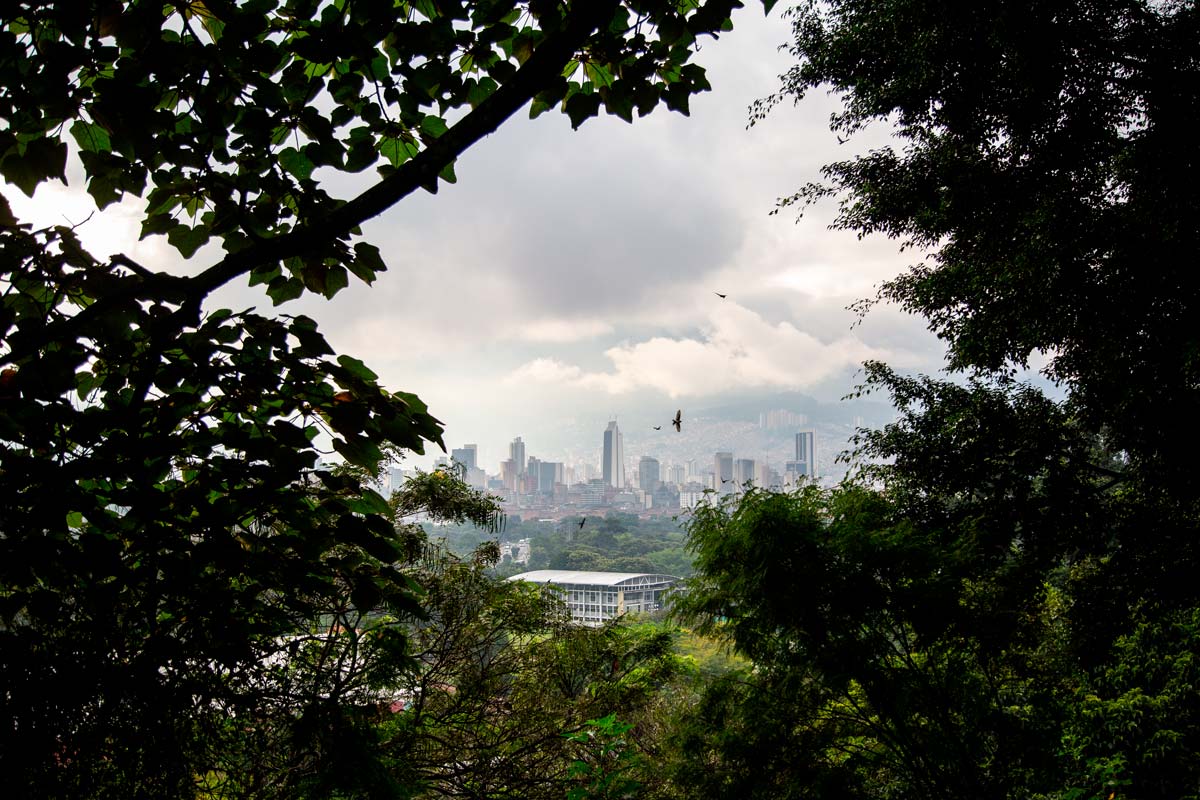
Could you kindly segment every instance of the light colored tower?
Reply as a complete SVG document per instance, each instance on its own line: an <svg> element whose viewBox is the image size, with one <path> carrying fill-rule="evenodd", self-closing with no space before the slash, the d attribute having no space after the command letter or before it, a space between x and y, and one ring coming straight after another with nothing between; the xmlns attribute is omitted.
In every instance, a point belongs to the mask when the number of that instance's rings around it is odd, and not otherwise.
<svg viewBox="0 0 1200 800"><path fill-rule="evenodd" d="M713 487L719 494L726 494L733 491L733 452L718 452L714 454Z"/></svg>
<svg viewBox="0 0 1200 800"><path fill-rule="evenodd" d="M525 444L519 435L510 444L510 458L514 463L517 476L526 474L526 465Z"/></svg>
<svg viewBox="0 0 1200 800"><path fill-rule="evenodd" d="M604 484L623 490L625 483L622 436L615 420L609 422L603 436L602 471Z"/></svg>

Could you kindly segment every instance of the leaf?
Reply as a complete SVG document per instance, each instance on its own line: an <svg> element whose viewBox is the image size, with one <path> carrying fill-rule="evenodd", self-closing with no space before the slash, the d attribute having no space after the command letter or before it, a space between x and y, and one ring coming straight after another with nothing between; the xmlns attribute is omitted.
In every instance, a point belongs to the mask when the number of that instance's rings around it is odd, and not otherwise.
<svg viewBox="0 0 1200 800"><path fill-rule="evenodd" d="M339 355L336 362L340 365L356 378L365 382L376 382L378 379L378 375L372 371L360 360L348 355Z"/></svg>
<svg viewBox="0 0 1200 800"><path fill-rule="evenodd" d="M299 297L303 294L304 288L303 282L299 279L294 277L285 277L281 275L269 282L266 292L276 306L288 301Z"/></svg>
<svg viewBox="0 0 1200 800"><path fill-rule="evenodd" d="M438 138L448 131L448 127L443 119L434 115L426 115L423 119L420 126L422 133L432 138Z"/></svg>
<svg viewBox="0 0 1200 800"><path fill-rule="evenodd" d="M381 256L379 248L367 242L359 242L354 245L354 259L347 266L357 276L367 284L372 284L377 274L386 271L387 267Z"/></svg>
<svg viewBox="0 0 1200 800"><path fill-rule="evenodd" d="M569 97L565 104L565 110L570 119L573 130L577 128L587 119L598 114L601 100L597 94L589 94L578 92Z"/></svg>
<svg viewBox="0 0 1200 800"><path fill-rule="evenodd" d="M351 435L344 439L334 439L332 443L334 449L346 459L351 464L373 470L384 457L378 445L362 436Z"/></svg>
<svg viewBox="0 0 1200 800"><path fill-rule="evenodd" d="M70 133L82 150L95 153L107 153L112 151L111 141L108 133L105 129L98 125L79 120L71 126Z"/></svg>
<svg viewBox="0 0 1200 800"><path fill-rule="evenodd" d="M288 172L300 180L306 180L310 178L315 166L306 154L292 147L287 147L280 151L278 155L279 164Z"/></svg>
<svg viewBox="0 0 1200 800"><path fill-rule="evenodd" d="M170 230L167 235L169 243L185 258L191 258L199 248L210 240L210 228L206 225L199 225L192 227L180 224Z"/></svg>
<svg viewBox="0 0 1200 800"><path fill-rule="evenodd" d="M22 155L14 149L0 162L0 173L7 180L15 185L29 197L33 197L36 187L47 178L58 178L65 181L64 173L67 154L67 148L65 143L42 138L29 143Z"/></svg>
<svg viewBox="0 0 1200 800"><path fill-rule="evenodd" d="M419 151L419 147L412 140L401 137L383 139L379 145L379 152L395 167L399 167Z"/></svg>

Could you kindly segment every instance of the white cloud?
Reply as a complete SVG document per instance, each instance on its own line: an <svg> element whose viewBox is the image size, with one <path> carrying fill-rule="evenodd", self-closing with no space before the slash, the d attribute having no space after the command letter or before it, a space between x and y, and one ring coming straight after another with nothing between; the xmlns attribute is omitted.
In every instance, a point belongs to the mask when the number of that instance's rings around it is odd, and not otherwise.
<svg viewBox="0 0 1200 800"><path fill-rule="evenodd" d="M551 318L545 318L518 325L512 332L514 338L531 342L554 343L569 343L598 337L613 332L613 325L597 320L575 320Z"/></svg>
<svg viewBox="0 0 1200 800"><path fill-rule="evenodd" d="M734 303L724 303L711 314L708 326L698 337L677 337L657 336L638 342L619 345L604 352L613 367L607 371L588 371L553 358L537 358L519 366L505 381L511 385L532 382L549 385L599 390L616 395L646 389L659 391L671 397L710 395L741 388L807 389L869 358L887 359L890 352L869 346L850 334L825 342L785 321L773 325L754 312Z"/></svg>

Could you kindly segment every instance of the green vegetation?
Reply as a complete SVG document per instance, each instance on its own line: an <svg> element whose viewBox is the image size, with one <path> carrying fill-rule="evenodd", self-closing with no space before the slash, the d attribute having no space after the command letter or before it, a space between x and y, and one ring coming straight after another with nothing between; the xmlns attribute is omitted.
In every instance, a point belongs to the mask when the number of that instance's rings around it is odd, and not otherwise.
<svg viewBox="0 0 1200 800"><path fill-rule="evenodd" d="M372 482L385 457L440 441L440 426L416 396L385 390L364 363L332 352L310 319L207 309L205 299L225 282L246 277L279 304L308 291L332 297L354 276L369 283L384 265L356 226L416 189L453 179L453 159L530 100L533 114L560 106L576 125L602 109L627 119L707 88L702 71L687 63L699 35L725 29L731 2L455 3L448 2L192 2L10 3L0 15L0 174L25 193L64 172L70 137L100 208L128 193L147 200L143 228L192 258L211 240L225 251L189 277L154 272L124 256L95 259L66 226L31 231L0 201L0 403L0 713L4 784L13 797L565 797L1147 800L1200 797L1200 493L1190 412L1200 404L1197 258L1200 254L1200 167L1192 137L1200 101L1200 12L1194 3L1120 0L973 3L831 0L793 10L795 66L770 104L831 86L843 104L832 125L846 136L879 121L897 125L898 144L836 165L782 205L837 198L842 228L897 237L925 257L879 295L923 316L948 345L955 381L909 376L869 363L863 392L887 392L901 414L895 424L860 435L855 474L839 488L750 493L698 509L686 522L686 555L677 529L618 515L546 527L514 522L505 536L534 538L534 567L695 572L676 606L687 631L634 620L595 629L572 627L554 595L489 573L502 554L464 538L498 525L495 503L438 471L386 499ZM313 176L365 170L379 162L381 181L348 203L331 198ZM1041 354L1062 394L1055 400L1018 377ZM453 555L412 521L420 516L442 523ZM338 470L317 465L326 440L347 462Z"/></svg>
<svg viewBox="0 0 1200 800"><path fill-rule="evenodd" d="M6 788L15 796L187 797L225 751L231 722L276 713L313 724L302 733L323 743L303 750L302 769L282 783L320 796L360 790L335 785L351 739L337 736L349 711L321 691L265 693L262 673L283 642L333 613L426 616L426 591L406 570L408 537L395 534L388 502L360 478L317 466L324 446L369 472L392 446L417 452L440 440L441 426L416 396L384 388L361 360L334 353L308 317L212 309L212 292L234 280L260 285L276 305L310 292L331 299L354 278L370 284L386 266L377 247L359 238L359 226L416 190L454 181L455 158L528 103L534 115L559 107L576 127L602 110L630 121L662 104L686 113L690 95L708 89L703 70L689 62L701 36L727 29L733 1L544 3L297 0L42 3L15 0L0 10L0 176L29 196L76 158L98 209L130 196L144 200L142 235L164 237L194 267L182 274L155 271L122 254L97 258L66 225L33 231L0 197L0 402L0 716L9 721L0 734ZM348 202L330 195L323 180L377 167L378 178ZM403 632L383 637L400 648Z"/></svg>
<svg viewBox="0 0 1200 800"><path fill-rule="evenodd" d="M870 3L832 1L793 11L796 64L779 94L758 108L831 85L843 101L833 127L846 136L880 120L897 124L898 144L825 168L826 183L807 187L783 204L838 198L841 228L901 238L925 260L883 287L881 296L924 316L948 345L957 382L906 376L870 363L862 392L887 391L901 412L898 422L860 437L858 479L831 491L749 495L739 504L706 509L689 528L698 576L682 610L701 629L725 638L756 665L748 680L717 682L679 733L677 782L693 796L919 798L1175 798L1200 796L1200 710L1196 669L1200 507L1194 460L1197 432L1186 420L1198 401L1195 261L1200 253L1200 170L1190 132L1200 103L1200 13L1193 3L1110 2ZM1016 376L1040 352L1065 399L1055 401Z"/></svg>
<svg viewBox="0 0 1200 800"><path fill-rule="evenodd" d="M568 517L554 521L523 521L519 519L506 519L500 538L507 542L530 538L531 551L528 565L510 564L502 552L497 574L510 575L529 570L550 569L661 573L681 577L692 575L692 557L685 547L686 536L681 518L667 516L642 519L632 514L610 512L603 516L587 517L581 529L582 517ZM439 525L425 528L430 538L443 539L452 553L468 553L482 542L495 540L498 535L487 528Z"/></svg>

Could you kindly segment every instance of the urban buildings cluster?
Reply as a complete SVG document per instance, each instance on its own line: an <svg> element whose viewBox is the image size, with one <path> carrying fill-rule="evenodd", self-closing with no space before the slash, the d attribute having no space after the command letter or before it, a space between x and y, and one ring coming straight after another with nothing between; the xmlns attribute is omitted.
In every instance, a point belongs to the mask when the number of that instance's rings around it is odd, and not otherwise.
<svg viewBox="0 0 1200 800"><path fill-rule="evenodd" d="M518 435L508 446L508 458L500 462L498 472L489 475L478 463L478 449L473 443L454 450L438 464L457 470L467 483L500 497L506 513L528 517L553 518L615 510L649 515L675 512L698 505L709 492L724 495L741 493L751 486L766 488L786 488L818 477L816 433L811 430L796 431L794 457L776 467L763 458L740 457L731 450L714 452L711 462L704 458L687 460L683 463L665 463L649 453L627 463L622 434L616 420L609 422L600 439L599 464L585 462L572 464L541 459L527 454L525 441ZM788 421L804 420L802 415L792 415Z"/></svg>

